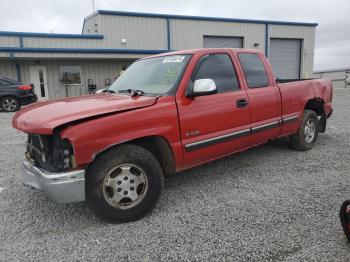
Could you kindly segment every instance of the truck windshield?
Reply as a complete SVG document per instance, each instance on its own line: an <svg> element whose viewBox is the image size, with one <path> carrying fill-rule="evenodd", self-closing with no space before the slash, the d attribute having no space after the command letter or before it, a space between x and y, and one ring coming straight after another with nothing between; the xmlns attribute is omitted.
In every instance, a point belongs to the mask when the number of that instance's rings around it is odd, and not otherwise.
<svg viewBox="0 0 350 262"><path fill-rule="evenodd" d="M137 90L146 95L163 95L170 91L178 82L191 56L192 55L173 55L169 56L165 56L140 60L134 63L107 89L113 93L125 93L129 90Z"/></svg>

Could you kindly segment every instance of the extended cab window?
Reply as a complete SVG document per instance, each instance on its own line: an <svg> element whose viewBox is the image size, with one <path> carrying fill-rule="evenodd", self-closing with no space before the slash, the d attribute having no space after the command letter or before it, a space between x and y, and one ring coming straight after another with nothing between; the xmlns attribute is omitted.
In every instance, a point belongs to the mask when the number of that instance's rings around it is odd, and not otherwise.
<svg viewBox="0 0 350 262"><path fill-rule="evenodd" d="M265 87L269 85L269 82L267 74L263 63L257 54L249 53L242 53L238 54L239 59L244 72L245 77L249 88L252 88Z"/></svg>
<svg viewBox="0 0 350 262"><path fill-rule="evenodd" d="M214 54L202 57L198 63L195 71L192 76L192 82L199 79L212 79L215 83L219 94L220 93L237 90L239 89L238 83L234 68L232 62L230 58L227 54Z"/></svg>

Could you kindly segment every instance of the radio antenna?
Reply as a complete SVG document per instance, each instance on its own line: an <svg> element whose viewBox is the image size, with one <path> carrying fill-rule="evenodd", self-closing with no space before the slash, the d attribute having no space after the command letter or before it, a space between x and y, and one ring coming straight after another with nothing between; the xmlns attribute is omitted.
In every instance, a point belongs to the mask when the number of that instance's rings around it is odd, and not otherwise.
<svg viewBox="0 0 350 262"><path fill-rule="evenodd" d="M95 17L95 0L92 0L93 17L94 25L95 26L96 26Z"/></svg>

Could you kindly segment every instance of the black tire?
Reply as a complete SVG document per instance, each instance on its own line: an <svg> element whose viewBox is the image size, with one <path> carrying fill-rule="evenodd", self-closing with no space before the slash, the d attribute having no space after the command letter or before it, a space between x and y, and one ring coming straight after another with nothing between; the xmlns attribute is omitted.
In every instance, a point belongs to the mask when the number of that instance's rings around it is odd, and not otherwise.
<svg viewBox="0 0 350 262"><path fill-rule="evenodd" d="M306 151L311 149L314 145L317 139L319 131L319 127L318 120L317 116L315 112L311 110L306 110L305 109L302 123L297 133L295 134L290 136L290 145L295 149L301 151ZM308 138L306 133L305 128L307 124L309 121L314 124L314 128L313 137L311 141L309 136Z"/></svg>
<svg viewBox="0 0 350 262"><path fill-rule="evenodd" d="M157 203L164 185L164 179L162 169L154 155L142 147L131 144L124 144L109 150L102 154L96 157L93 163L88 167L86 175L86 201L88 206L96 216L111 223L117 223L134 221L139 219L152 210ZM142 198L136 205L127 209L122 209L112 205L107 198L106 194L108 187L105 183L107 178L111 176L110 173L117 167L128 164L137 166L141 168L146 179L147 183L147 189ZM113 194L117 193L115 190Z"/></svg>
<svg viewBox="0 0 350 262"><path fill-rule="evenodd" d="M348 210L350 206L350 200L347 200L342 204L339 215L340 216L340 220L345 234L349 242L350 242L350 213Z"/></svg>
<svg viewBox="0 0 350 262"><path fill-rule="evenodd" d="M12 96L5 96L7 97L3 97L0 102L2 110L6 112L13 112L17 111L20 107L21 106L19 100L16 98Z"/></svg>

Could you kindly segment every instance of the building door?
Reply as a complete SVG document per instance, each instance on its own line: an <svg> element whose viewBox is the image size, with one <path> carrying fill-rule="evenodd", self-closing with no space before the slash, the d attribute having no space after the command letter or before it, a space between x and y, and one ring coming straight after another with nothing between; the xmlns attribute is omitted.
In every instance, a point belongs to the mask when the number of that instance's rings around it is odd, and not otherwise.
<svg viewBox="0 0 350 262"><path fill-rule="evenodd" d="M282 39L272 38L270 41L270 46L269 59L272 67L277 77L284 79L296 79L300 77L301 50L301 39Z"/></svg>
<svg viewBox="0 0 350 262"><path fill-rule="evenodd" d="M47 81L46 66L30 66L30 80L31 84L34 84L34 91L37 96L38 96L38 100L45 100L49 99Z"/></svg>
<svg viewBox="0 0 350 262"><path fill-rule="evenodd" d="M242 48L243 46L243 38L241 37L235 37L217 36L203 36L203 47L206 48Z"/></svg>

